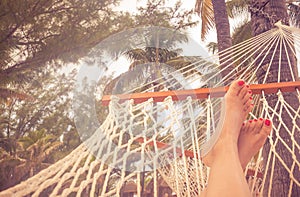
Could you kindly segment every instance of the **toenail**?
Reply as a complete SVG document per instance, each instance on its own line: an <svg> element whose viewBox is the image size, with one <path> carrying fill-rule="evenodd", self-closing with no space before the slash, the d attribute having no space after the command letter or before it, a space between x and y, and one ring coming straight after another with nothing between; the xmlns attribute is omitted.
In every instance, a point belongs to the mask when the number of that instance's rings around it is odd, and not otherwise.
<svg viewBox="0 0 300 197"><path fill-rule="evenodd" d="M244 123L241 125L244 126L246 124Z"/></svg>
<svg viewBox="0 0 300 197"><path fill-rule="evenodd" d="M264 118L259 118L260 121L264 120L262 119Z"/></svg>
<svg viewBox="0 0 300 197"><path fill-rule="evenodd" d="M250 90L247 92L251 94L253 92Z"/></svg>
<svg viewBox="0 0 300 197"><path fill-rule="evenodd" d="M249 120L249 123L252 123L252 120Z"/></svg>
<svg viewBox="0 0 300 197"><path fill-rule="evenodd" d="M247 85L246 84L246 88L249 88L251 86Z"/></svg>
<svg viewBox="0 0 300 197"><path fill-rule="evenodd" d="M266 119L265 121L265 125L270 126L271 122L270 120Z"/></svg>
<svg viewBox="0 0 300 197"><path fill-rule="evenodd" d="M238 80L238 85L241 86L242 86L246 83L242 80L240 80L239 82Z"/></svg>
<svg viewBox="0 0 300 197"><path fill-rule="evenodd" d="M259 120L255 119L253 120L256 122Z"/></svg>
<svg viewBox="0 0 300 197"><path fill-rule="evenodd" d="M253 98L251 97L248 99L253 100Z"/></svg>

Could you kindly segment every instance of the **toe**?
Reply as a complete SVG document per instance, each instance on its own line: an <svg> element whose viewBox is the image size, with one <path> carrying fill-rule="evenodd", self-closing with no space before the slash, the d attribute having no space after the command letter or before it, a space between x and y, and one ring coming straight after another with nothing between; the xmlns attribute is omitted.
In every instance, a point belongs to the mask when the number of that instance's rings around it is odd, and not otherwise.
<svg viewBox="0 0 300 197"><path fill-rule="evenodd" d="M235 81L231 84L229 89L228 92L229 94L238 95L239 95L241 90L244 88L245 84L246 83L242 80L238 80L236 81Z"/></svg>
<svg viewBox="0 0 300 197"><path fill-rule="evenodd" d="M253 126L252 122L254 121L250 120L245 120L247 121L244 121L241 131L242 131L246 133L251 132L252 128L253 130Z"/></svg>
<svg viewBox="0 0 300 197"><path fill-rule="evenodd" d="M248 92L252 90L248 90L250 89L248 87L250 86L246 85L244 86L243 87L240 91L239 93L239 97L242 99L246 99L244 98L250 93Z"/></svg>
<svg viewBox="0 0 300 197"><path fill-rule="evenodd" d="M253 120L255 124L254 131L255 133L259 133L263 125L263 121L259 119L255 119Z"/></svg>
<svg viewBox="0 0 300 197"><path fill-rule="evenodd" d="M249 127L249 125L247 121L244 121L241 128L241 132L247 132Z"/></svg>
<svg viewBox="0 0 300 197"><path fill-rule="evenodd" d="M249 130L247 131L252 132L255 130L256 123L255 125L254 120L250 120L248 121L249 125Z"/></svg>
<svg viewBox="0 0 300 197"><path fill-rule="evenodd" d="M250 99L251 103L253 99L251 94L248 93L244 96L243 101L244 104L246 104Z"/></svg>
<svg viewBox="0 0 300 197"><path fill-rule="evenodd" d="M262 128L260 132L261 133L265 135L269 135L272 129L272 123L269 119L265 119L263 122Z"/></svg>
<svg viewBox="0 0 300 197"><path fill-rule="evenodd" d="M239 93L239 98L240 96L242 100L247 94L249 90L248 89L246 84L245 86L243 86Z"/></svg>
<svg viewBox="0 0 300 197"><path fill-rule="evenodd" d="M270 133L272 128L272 124L270 120L267 119L265 120L260 121L262 122L262 126L258 133L255 136L254 134L254 138L257 140L254 140L255 142L254 146L258 148L261 148L267 139L267 138Z"/></svg>
<svg viewBox="0 0 300 197"><path fill-rule="evenodd" d="M251 111L253 107L252 100L248 99L248 100L244 105L244 111L248 113L247 114Z"/></svg>

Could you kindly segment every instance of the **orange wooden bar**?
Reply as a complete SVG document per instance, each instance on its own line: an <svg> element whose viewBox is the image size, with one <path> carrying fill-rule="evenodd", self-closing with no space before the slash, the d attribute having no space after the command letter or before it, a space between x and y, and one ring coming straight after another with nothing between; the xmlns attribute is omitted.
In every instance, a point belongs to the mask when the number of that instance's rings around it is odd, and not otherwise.
<svg viewBox="0 0 300 197"><path fill-rule="evenodd" d="M229 87L224 85L223 87L211 88L203 88L187 90L170 91L154 92L138 93L114 95L120 98L120 102L123 102L127 100L133 99L135 104L144 102L153 97L154 102L162 102L166 97L171 96L173 101L183 100L190 96L193 99L204 99L210 96L211 98L220 97L224 96ZM300 89L300 80L295 82L282 82L278 83L260 84L254 84L250 85L250 89L252 90L253 94L261 94L263 90L265 94L277 93L279 89L282 92L293 92L297 89ZM111 95L104 95L101 101L103 105L109 105Z"/></svg>

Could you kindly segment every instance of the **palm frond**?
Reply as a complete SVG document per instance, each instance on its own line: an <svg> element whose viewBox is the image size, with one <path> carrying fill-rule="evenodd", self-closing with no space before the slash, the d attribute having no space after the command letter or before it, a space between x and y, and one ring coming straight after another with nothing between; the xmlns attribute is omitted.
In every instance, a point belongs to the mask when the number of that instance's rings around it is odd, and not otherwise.
<svg viewBox="0 0 300 197"><path fill-rule="evenodd" d="M288 11L290 18L292 24L297 27L300 27L300 4L299 2L297 3L288 3Z"/></svg>
<svg viewBox="0 0 300 197"><path fill-rule="evenodd" d="M215 42L210 42L205 46L209 49L207 50L213 54L216 54L218 50L218 44Z"/></svg>
<svg viewBox="0 0 300 197"><path fill-rule="evenodd" d="M200 16L202 21L201 32L201 39L204 41L208 33L215 25L213 8L212 1L210 0L197 0L196 2L195 9L196 13Z"/></svg>
<svg viewBox="0 0 300 197"><path fill-rule="evenodd" d="M128 57L129 59L134 60L142 60L146 61L148 59L144 58L146 57L146 51L142 49L137 48L137 49L130 50L125 53L124 55Z"/></svg>
<svg viewBox="0 0 300 197"><path fill-rule="evenodd" d="M35 99L31 96L25 93L18 92L7 88L0 88L0 99L7 100L9 98L15 98L21 100L27 100L31 101Z"/></svg>
<svg viewBox="0 0 300 197"><path fill-rule="evenodd" d="M240 43L246 40L251 38L252 37L251 22L249 21L244 21L236 27L234 28L232 37L233 45L239 43Z"/></svg>
<svg viewBox="0 0 300 197"><path fill-rule="evenodd" d="M20 145L25 149L30 149L35 146L38 145L45 145L49 142L53 140L55 137L54 135L48 134L47 134L45 130L39 130L31 132L28 135L21 138L19 140Z"/></svg>
<svg viewBox="0 0 300 197"><path fill-rule="evenodd" d="M235 16L239 14L243 14L243 13L248 11L249 0L230 0L226 2L227 12L229 17L232 18L237 17Z"/></svg>

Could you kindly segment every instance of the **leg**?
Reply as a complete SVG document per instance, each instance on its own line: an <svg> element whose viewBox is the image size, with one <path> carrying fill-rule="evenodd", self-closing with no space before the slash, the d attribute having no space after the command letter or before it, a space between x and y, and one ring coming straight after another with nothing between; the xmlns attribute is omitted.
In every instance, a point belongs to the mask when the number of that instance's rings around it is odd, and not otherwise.
<svg viewBox="0 0 300 197"><path fill-rule="evenodd" d="M238 148L239 158L242 168L245 169L247 165L250 160L259 150L263 145L265 143L266 139L270 132L272 127L271 125L271 121L260 118L260 119L251 120L243 124L242 128L241 128L238 140ZM201 196L204 197L206 196L206 190L201 191Z"/></svg>
<svg viewBox="0 0 300 197"><path fill-rule="evenodd" d="M246 116L252 108L251 101L251 93L243 81L234 81L225 96L225 114L220 136L213 148L202 160L211 164L208 184L206 196L250 196L250 191L247 184L240 161L239 157L237 144L241 126Z"/></svg>

